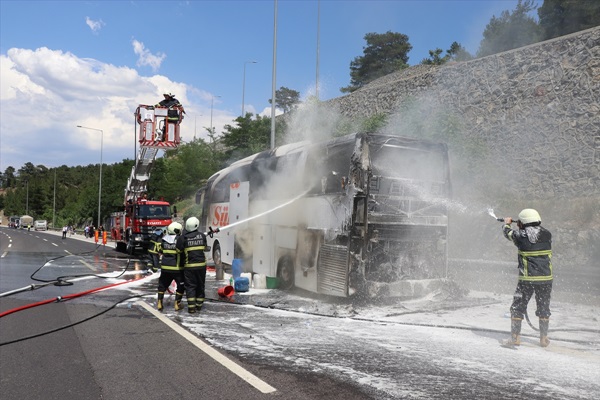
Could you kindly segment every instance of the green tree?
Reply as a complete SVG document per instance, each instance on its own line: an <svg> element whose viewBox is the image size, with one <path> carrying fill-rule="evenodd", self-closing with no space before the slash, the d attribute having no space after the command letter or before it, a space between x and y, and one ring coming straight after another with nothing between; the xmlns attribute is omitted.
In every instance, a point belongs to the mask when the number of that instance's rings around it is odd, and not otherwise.
<svg viewBox="0 0 600 400"><path fill-rule="evenodd" d="M286 113L294 109L300 102L300 92L283 86L276 90L275 99L276 107ZM272 104L272 99L269 99L269 104Z"/></svg>
<svg viewBox="0 0 600 400"><path fill-rule="evenodd" d="M202 186L202 182L207 179L218 170L221 161L221 157L220 153L215 153L210 145L202 139L196 139L191 142L183 144L176 150L168 152L165 156L156 160L155 165L149 187L150 196L156 198L162 197L166 200L172 203L193 194Z"/></svg>
<svg viewBox="0 0 600 400"><path fill-rule="evenodd" d="M246 116L236 118L237 125L226 125L225 130L221 139L221 142L225 148L225 159L229 162L241 159L245 157L270 148L271 126L271 118L258 115L253 119L252 113L246 113Z"/></svg>
<svg viewBox="0 0 600 400"><path fill-rule="evenodd" d="M537 22L528 13L536 8L532 0L519 0L513 12L503 11L500 17L493 16L483 32L484 37L480 44L477 55L481 57L521 47L539 41L541 37L541 29Z"/></svg>
<svg viewBox="0 0 600 400"><path fill-rule="evenodd" d="M596 0L544 0L543 4L538 10L539 24L543 32L543 39L546 40L594 27L600 25L600 1Z"/></svg>
<svg viewBox="0 0 600 400"><path fill-rule="evenodd" d="M463 47L456 41L451 44L450 49L446 50L446 53L442 58L441 54L443 50L439 48L435 50L429 50L430 57L422 60L420 64L429 65L441 65L446 63L450 61L468 61L474 57Z"/></svg>
<svg viewBox="0 0 600 400"><path fill-rule="evenodd" d="M378 78L394 72L408 67L408 54L412 48L407 35L389 31L383 34L373 33L367 33L364 38L367 43L367 47L363 47L363 56L356 57L350 64L350 86L339 89L343 92L352 92Z"/></svg>

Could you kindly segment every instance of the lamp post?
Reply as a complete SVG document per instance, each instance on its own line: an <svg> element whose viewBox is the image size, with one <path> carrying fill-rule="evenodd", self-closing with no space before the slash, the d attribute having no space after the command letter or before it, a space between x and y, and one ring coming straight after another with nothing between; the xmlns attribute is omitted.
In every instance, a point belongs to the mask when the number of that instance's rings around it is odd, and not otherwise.
<svg viewBox="0 0 600 400"><path fill-rule="evenodd" d="M55 167L54 174L54 186L53 205L53 213L52 228L55 229L55 223L56 205L56 169Z"/></svg>
<svg viewBox="0 0 600 400"><path fill-rule="evenodd" d="M97 227L95 228L99 229L101 225L100 223L101 221L101 204L102 182L102 163L103 141L103 130L94 128L87 127L79 125L76 126L79 128L92 130L101 132L101 142L100 161L99 178L99 182L98 205L98 212Z"/></svg>
<svg viewBox="0 0 600 400"><path fill-rule="evenodd" d="M29 215L28 208L28 180L26 180L26 215Z"/></svg>
<svg viewBox="0 0 600 400"><path fill-rule="evenodd" d="M211 107L210 122L210 126L211 134L213 134L214 136L213 127L213 110L214 98L219 98L222 96L212 96L211 99Z"/></svg>
<svg viewBox="0 0 600 400"><path fill-rule="evenodd" d="M255 64L258 62L254 61L246 61L244 64L243 82L243 86L242 105L242 113L241 117L244 118L245 116L244 112L245 104L244 106L245 98L245 89L246 69L246 65L249 64Z"/></svg>

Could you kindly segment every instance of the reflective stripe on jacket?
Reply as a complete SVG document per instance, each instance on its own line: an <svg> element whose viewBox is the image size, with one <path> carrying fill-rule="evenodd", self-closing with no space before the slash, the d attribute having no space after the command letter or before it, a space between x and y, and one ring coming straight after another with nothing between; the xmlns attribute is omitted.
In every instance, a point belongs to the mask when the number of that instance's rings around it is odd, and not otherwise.
<svg viewBox="0 0 600 400"><path fill-rule="evenodd" d="M201 268L206 267L206 258L204 252L206 248L206 236L202 232L196 231L188 232L183 236L184 268Z"/></svg>
<svg viewBox="0 0 600 400"><path fill-rule="evenodd" d="M150 245L148 249L148 253L156 254L160 252L161 243L160 240L161 240L158 235L154 234L152 234L150 238Z"/></svg>
<svg viewBox="0 0 600 400"><path fill-rule="evenodd" d="M182 269L180 259L182 251L182 243L181 238L174 235L166 235L163 239L161 243L162 256L161 263L161 268L165 270L175 270L177 271Z"/></svg>
<svg viewBox="0 0 600 400"><path fill-rule="evenodd" d="M532 283L548 283L553 281L553 274L551 242L552 236L550 232L541 226L528 226L521 229L514 230L508 225L504 225L503 230L504 236L518 247L518 257L519 279L521 281Z"/></svg>

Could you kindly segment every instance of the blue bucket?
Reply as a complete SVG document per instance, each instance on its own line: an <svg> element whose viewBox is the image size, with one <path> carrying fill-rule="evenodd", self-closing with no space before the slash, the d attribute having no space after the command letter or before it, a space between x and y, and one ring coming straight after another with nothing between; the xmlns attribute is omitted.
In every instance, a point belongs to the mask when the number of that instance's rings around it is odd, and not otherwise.
<svg viewBox="0 0 600 400"><path fill-rule="evenodd" d="M234 279L236 279L240 277L243 269L242 259L233 259L232 266L232 274Z"/></svg>
<svg viewBox="0 0 600 400"><path fill-rule="evenodd" d="M234 280L234 288L236 292L245 292L249 291L249 279L246 277L241 277Z"/></svg>

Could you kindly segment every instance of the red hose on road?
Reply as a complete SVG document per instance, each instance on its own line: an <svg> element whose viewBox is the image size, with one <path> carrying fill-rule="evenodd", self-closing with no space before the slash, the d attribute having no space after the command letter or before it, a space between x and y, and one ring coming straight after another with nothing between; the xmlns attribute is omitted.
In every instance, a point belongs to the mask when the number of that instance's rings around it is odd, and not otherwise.
<svg viewBox="0 0 600 400"><path fill-rule="evenodd" d="M0 318L4 317L13 313L43 305L48 304L54 302L59 302L63 300L67 300L79 297L102 290L107 289L124 284L133 282L145 278L139 278L135 279L116 283L93 289L82 292L61 296L22 306L11 309L0 313Z"/></svg>

